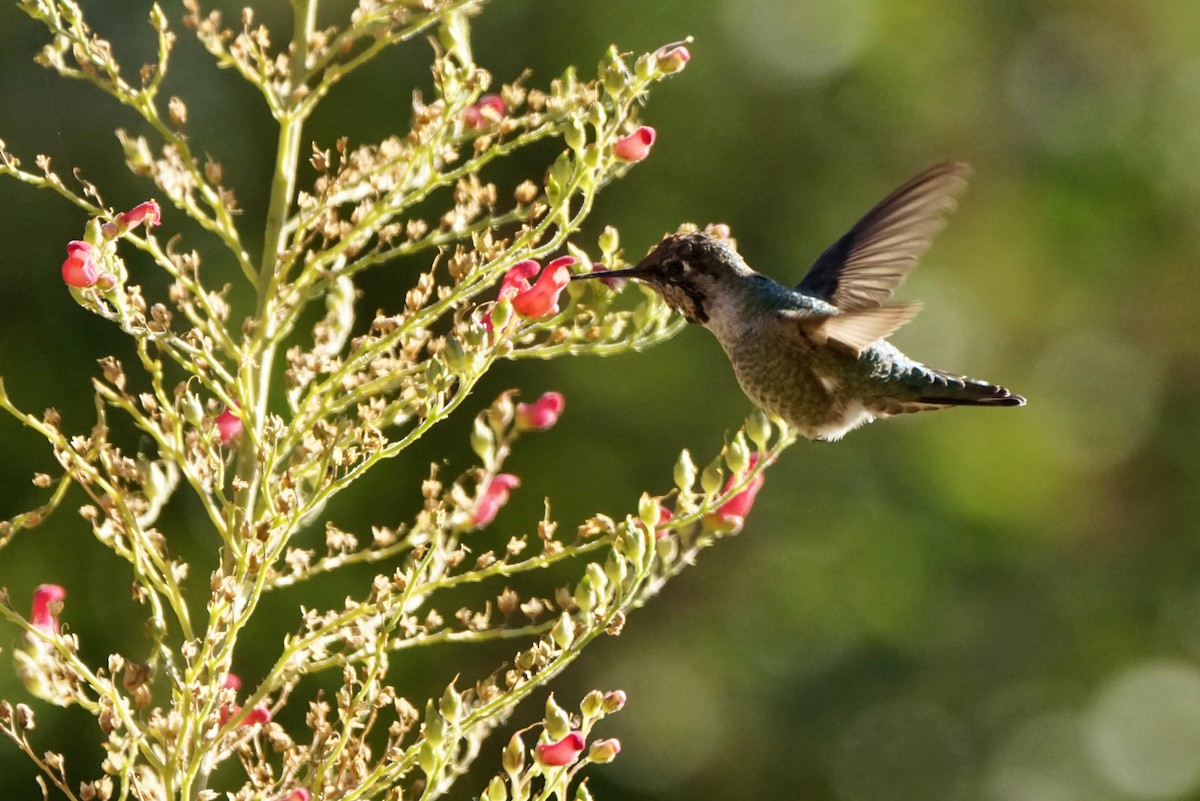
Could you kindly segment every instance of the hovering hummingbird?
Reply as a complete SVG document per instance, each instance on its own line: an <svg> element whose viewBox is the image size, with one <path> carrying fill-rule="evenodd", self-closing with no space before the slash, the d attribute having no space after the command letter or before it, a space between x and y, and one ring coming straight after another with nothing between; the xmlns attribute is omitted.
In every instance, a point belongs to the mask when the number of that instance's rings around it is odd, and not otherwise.
<svg viewBox="0 0 1200 801"><path fill-rule="evenodd" d="M851 430L879 417L958 406L1024 406L1025 399L997 385L929 368L908 358L885 340L918 313L918 302L885 304L930 245L965 186L969 168L961 163L944 163L924 171L884 199L821 255L793 290L752 269L727 243L704 233L669 235L636 266L623 270L572 275L572 279L630 277L647 283L690 322L703 325L715 335L731 361L740 385L755 404L781 418L809 439L836 440Z"/></svg>

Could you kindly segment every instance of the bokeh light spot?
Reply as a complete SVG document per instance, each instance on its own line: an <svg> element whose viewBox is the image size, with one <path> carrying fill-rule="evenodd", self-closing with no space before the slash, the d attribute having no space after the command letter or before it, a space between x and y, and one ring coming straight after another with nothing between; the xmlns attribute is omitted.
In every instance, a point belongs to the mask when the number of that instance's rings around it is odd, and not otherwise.
<svg viewBox="0 0 1200 801"><path fill-rule="evenodd" d="M747 65L753 68L752 74L769 82L780 80L803 81L826 77L850 66L859 55L870 37L875 14L873 0L841 0L834 2L819 0L793 0L784 4L771 0L725 0L724 22L740 54L744 55Z"/></svg>
<svg viewBox="0 0 1200 801"><path fill-rule="evenodd" d="M1117 676L1104 687L1091 712L1087 723L1086 738L1095 771L1121 792L1139 799L1171 799L1195 791L1200 784L1200 672L1186 664L1162 661L1141 663Z"/></svg>
<svg viewBox="0 0 1200 801"><path fill-rule="evenodd" d="M1050 713L1031 718L1012 731L1000 746L992 759L984 781L982 797L988 801L1106 801L1115 797L1106 791L1091 770L1083 745L1082 725L1077 715L1065 713Z"/></svg>

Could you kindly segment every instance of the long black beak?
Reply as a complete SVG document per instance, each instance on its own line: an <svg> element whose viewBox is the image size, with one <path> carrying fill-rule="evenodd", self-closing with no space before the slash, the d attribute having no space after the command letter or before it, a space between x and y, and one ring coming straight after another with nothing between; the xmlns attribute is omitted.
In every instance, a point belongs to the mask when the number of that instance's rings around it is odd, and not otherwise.
<svg viewBox="0 0 1200 801"><path fill-rule="evenodd" d="M585 273L573 274L570 278L571 281L599 278L604 279L617 278L638 277L637 267L632 267L621 270L611 271L596 271Z"/></svg>

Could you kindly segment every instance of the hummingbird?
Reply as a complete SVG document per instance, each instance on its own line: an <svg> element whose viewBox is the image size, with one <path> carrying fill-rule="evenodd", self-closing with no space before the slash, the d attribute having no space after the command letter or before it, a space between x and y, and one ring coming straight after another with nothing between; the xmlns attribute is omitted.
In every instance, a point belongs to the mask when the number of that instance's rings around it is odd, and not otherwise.
<svg viewBox="0 0 1200 801"><path fill-rule="evenodd" d="M919 302L886 303L931 244L965 186L970 170L964 163L948 162L927 169L888 195L819 256L794 290L756 271L725 241L701 232L668 235L633 268L573 275L572 280L627 277L646 283L687 320L711 330L728 356L742 389L755 404L812 440L838 440L847 432L880 417L959 406L1022 406L1026 399L998 385L927 367L907 357L886 339L919 312Z"/></svg>

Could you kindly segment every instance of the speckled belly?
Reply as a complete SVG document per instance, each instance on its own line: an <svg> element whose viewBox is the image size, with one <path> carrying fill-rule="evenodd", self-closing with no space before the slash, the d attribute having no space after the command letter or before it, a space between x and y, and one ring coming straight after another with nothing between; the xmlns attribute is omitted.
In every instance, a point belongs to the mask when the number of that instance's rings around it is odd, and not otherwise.
<svg viewBox="0 0 1200 801"><path fill-rule="evenodd" d="M809 439L837 439L850 430L875 418L865 407L854 380L856 363L852 357L823 349L799 347L790 343L775 343L768 347L751 346L726 349L734 366L736 377L749 398L764 410L783 419Z"/></svg>

